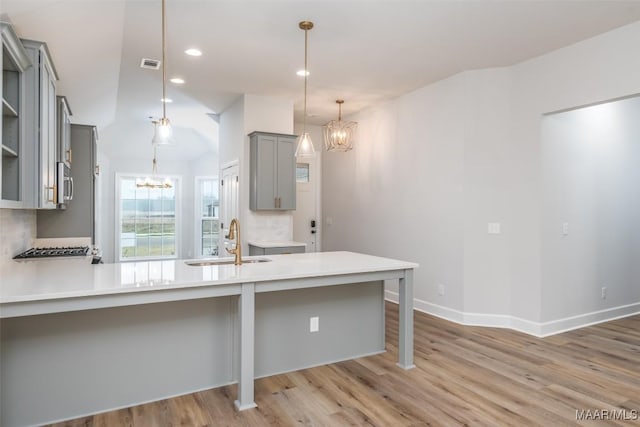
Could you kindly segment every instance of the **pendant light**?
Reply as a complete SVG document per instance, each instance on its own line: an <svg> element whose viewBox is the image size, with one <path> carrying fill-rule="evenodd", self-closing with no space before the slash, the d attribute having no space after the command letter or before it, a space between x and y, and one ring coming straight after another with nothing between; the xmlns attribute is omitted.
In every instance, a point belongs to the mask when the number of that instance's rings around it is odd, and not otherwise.
<svg viewBox="0 0 640 427"><path fill-rule="evenodd" d="M167 84L166 77L166 0L162 0L162 60L161 64L162 68L162 91L163 117L158 120L153 122L155 126L155 132L152 140L152 144L157 145L167 145L173 142L172 138L173 134L171 125L166 113L166 104L168 103L168 99L166 95L166 88Z"/></svg>
<svg viewBox="0 0 640 427"><path fill-rule="evenodd" d="M335 100L339 107L338 120L332 120L324 126L324 138L325 146L327 151L340 151L344 152L353 149L353 139L358 126L357 122L346 121L342 121L341 116L341 110L344 100Z"/></svg>
<svg viewBox="0 0 640 427"><path fill-rule="evenodd" d="M308 70L308 31L312 29L314 25L312 21L301 21L299 24L299 28L305 31L305 47L304 70L304 105L303 128L303 133L299 136L295 153L295 157L315 157L315 150L311 138L306 130L307 108L307 82L309 73Z"/></svg>
<svg viewBox="0 0 640 427"><path fill-rule="evenodd" d="M143 179L136 180L136 188L147 188L151 189L158 188L172 188L173 186L171 182L167 176L164 181L160 181L155 178L157 174L157 170L156 147L158 145L153 145L153 154L152 169L152 173L151 177L148 176Z"/></svg>

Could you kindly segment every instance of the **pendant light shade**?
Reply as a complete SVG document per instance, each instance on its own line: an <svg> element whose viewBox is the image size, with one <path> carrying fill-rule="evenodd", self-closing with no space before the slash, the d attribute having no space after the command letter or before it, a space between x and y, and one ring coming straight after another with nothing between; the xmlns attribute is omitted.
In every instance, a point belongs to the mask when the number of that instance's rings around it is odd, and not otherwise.
<svg viewBox="0 0 640 427"><path fill-rule="evenodd" d="M307 108L307 85L309 72L308 69L308 31L312 29L314 25L313 22L307 21L303 21L299 23L299 28L305 31L305 45L304 68L304 106L303 127L303 131L297 141L297 147L295 153L295 157L315 157L315 150L311 138L306 130Z"/></svg>
<svg viewBox="0 0 640 427"><path fill-rule="evenodd" d="M297 146L295 154L296 157L315 157L315 150L311 138L307 132L306 132L299 136L297 142Z"/></svg>
<svg viewBox="0 0 640 427"><path fill-rule="evenodd" d="M152 140L152 144L157 145L171 145L173 142L173 130L171 126L170 122L168 118L162 118L154 122L154 135Z"/></svg>
<svg viewBox="0 0 640 427"><path fill-rule="evenodd" d="M167 85L166 60L166 0L162 0L162 59L161 63L162 69L162 94L163 114L162 118L154 122L155 130L152 140L152 144L157 145L169 145L173 143L173 133L170 122L166 114L166 105L169 101L168 100L166 91Z"/></svg>
<svg viewBox="0 0 640 427"><path fill-rule="evenodd" d="M339 107L339 111L338 120L332 120L324 126L324 138L325 146L327 151L340 151L344 152L353 149L353 141L357 128L357 122L346 121L342 121L341 116L341 107L345 100L335 100Z"/></svg>

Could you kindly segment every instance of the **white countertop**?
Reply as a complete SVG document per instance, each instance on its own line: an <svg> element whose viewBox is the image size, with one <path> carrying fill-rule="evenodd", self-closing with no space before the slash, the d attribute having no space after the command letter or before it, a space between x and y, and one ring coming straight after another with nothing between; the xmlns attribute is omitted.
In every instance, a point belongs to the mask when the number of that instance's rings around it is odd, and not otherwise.
<svg viewBox="0 0 640 427"><path fill-rule="evenodd" d="M302 246L307 247L306 243L291 241L248 241L247 243L250 245L261 248L272 248L293 247L298 247Z"/></svg>
<svg viewBox="0 0 640 427"><path fill-rule="evenodd" d="M0 274L0 304L131 293L160 290L260 282L338 275L401 270L417 268L419 264L350 252L322 252L316 253L260 256L272 260L271 262L251 263L241 265L197 266L186 265L184 260L149 261L91 265L90 258L74 259L51 259L16 262L2 267Z"/></svg>

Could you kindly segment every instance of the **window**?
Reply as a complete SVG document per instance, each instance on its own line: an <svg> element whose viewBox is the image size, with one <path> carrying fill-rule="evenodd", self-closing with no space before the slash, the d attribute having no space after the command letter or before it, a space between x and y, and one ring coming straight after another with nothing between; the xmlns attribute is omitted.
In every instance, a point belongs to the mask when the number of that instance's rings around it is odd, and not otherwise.
<svg viewBox="0 0 640 427"><path fill-rule="evenodd" d="M154 258L175 258L177 254L177 223L176 194L179 183L178 177L155 177L161 180L168 179L172 184L173 188L136 188L137 176L117 176L119 203L118 225L119 231L118 248L120 260L130 260Z"/></svg>
<svg viewBox="0 0 640 427"><path fill-rule="evenodd" d="M309 181L309 164L307 163L297 163L296 166L296 182L303 183L308 183Z"/></svg>
<svg viewBox="0 0 640 427"><path fill-rule="evenodd" d="M196 187L196 251L199 256L219 256L218 246L219 240L219 208L218 177L197 177L195 181Z"/></svg>

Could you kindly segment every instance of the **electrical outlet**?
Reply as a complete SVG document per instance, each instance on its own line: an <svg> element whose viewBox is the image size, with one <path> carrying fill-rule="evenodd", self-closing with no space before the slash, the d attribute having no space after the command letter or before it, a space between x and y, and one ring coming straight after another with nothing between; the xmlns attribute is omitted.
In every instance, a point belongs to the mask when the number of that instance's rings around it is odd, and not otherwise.
<svg viewBox="0 0 640 427"><path fill-rule="evenodd" d="M499 223L488 223L488 230L487 228L488 234L501 234L501 224Z"/></svg>
<svg viewBox="0 0 640 427"><path fill-rule="evenodd" d="M317 316L315 316L310 318L310 332L318 332L319 330L319 317Z"/></svg>
<svg viewBox="0 0 640 427"><path fill-rule="evenodd" d="M445 292L445 289L443 284L437 284L437 292L439 296L444 296Z"/></svg>
<svg viewBox="0 0 640 427"><path fill-rule="evenodd" d="M569 224L570 223L566 222L562 224L562 232L563 236L567 236L569 233Z"/></svg>
<svg viewBox="0 0 640 427"><path fill-rule="evenodd" d="M607 293L607 287L602 287L601 290L601 297L602 299L606 299Z"/></svg>

